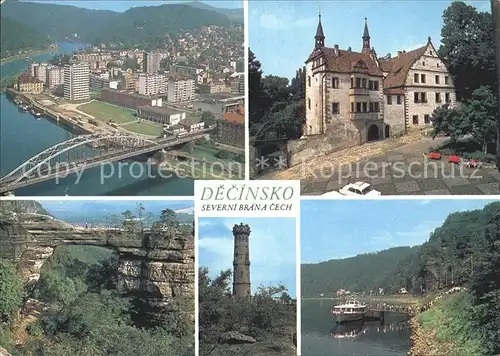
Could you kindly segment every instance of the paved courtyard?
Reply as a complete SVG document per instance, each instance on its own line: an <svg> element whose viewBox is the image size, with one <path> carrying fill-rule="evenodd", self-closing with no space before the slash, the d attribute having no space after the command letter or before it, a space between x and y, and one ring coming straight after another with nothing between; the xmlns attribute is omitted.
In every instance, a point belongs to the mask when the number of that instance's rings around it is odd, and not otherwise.
<svg viewBox="0 0 500 356"><path fill-rule="evenodd" d="M311 171L313 176L301 181L302 195L320 195L327 192L339 189L347 184L362 181L369 183L384 195L485 195L500 194L500 173L493 167L486 167L479 169L468 169L459 165L449 163L444 158L440 161L427 160L423 157L423 153L428 151L428 143L422 142L417 142L385 152L384 154L368 158L354 164L337 167L325 161L324 167L316 167Z"/></svg>

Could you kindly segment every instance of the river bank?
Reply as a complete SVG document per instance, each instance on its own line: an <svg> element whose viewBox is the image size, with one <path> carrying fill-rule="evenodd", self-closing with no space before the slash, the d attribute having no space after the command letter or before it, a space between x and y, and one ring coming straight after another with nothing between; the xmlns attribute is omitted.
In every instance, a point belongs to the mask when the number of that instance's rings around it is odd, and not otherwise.
<svg viewBox="0 0 500 356"><path fill-rule="evenodd" d="M52 44L50 47L43 49L31 51L13 56L2 58L0 60L0 64L4 65L3 64L15 61L22 59L26 57L31 57L37 55L51 53L57 50L60 47L56 44Z"/></svg>
<svg viewBox="0 0 500 356"><path fill-rule="evenodd" d="M410 320L410 325L412 330L410 356L435 356L446 355L465 356L474 355L481 356L486 354L482 340L480 336L481 332L475 325L471 317L472 313L470 305L471 296L466 290L459 293L448 295L436 298L429 309L420 313Z"/></svg>

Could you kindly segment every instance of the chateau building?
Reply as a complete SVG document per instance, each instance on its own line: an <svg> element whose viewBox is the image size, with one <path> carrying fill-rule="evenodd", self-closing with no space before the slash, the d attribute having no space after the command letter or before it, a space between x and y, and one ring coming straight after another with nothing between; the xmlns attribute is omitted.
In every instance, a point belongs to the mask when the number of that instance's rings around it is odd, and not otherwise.
<svg viewBox="0 0 500 356"><path fill-rule="evenodd" d="M368 25L366 19L362 40L362 52L355 52L350 48L342 51L337 44L332 48L325 46L325 38L321 21L320 14L315 39L315 47L306 62L306 123L304 129L304 136L321 135L337 130L342 130L347 134L356 135L359 139L359 144L406 133L410 127L430 123L431 115L436 108L447 103L451 106L455 105L456 96L451 76L444 62L438 55L429 37L426 45L408 52L400 51L396 57L377 58L375 50L371 45Z"/></svg>

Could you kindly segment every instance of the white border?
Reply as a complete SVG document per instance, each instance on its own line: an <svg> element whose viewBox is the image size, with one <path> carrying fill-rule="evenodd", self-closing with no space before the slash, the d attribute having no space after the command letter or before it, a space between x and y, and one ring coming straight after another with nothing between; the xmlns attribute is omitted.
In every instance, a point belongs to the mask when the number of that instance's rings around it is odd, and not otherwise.
<svg viewBox="0 0 500 356"><path fill-rule="evenodd" d="M194 226L195 230L194 235L195 240L194 241L194 249L195 249L194 253L195 259L194 263L195 267L195 287L194 292L195 298L194 303L195 301L195 331L194 335L195 339L195 356L199 356L199 253L198 249L199 219L197 216L195 210L194 217Z"/></svg>
<svg viewBox="0 0 500 356"><path fill-rule="evenodd" d="M366 196L360 197L351 196L347 197L327 196L315 196L301 195L299 200L320 200L343 201L376 200L500 200L500 195L396 195L376 196L370 197Z"/></svg>
<svg viewBox="0 0 500 356"><path fill-rule="evenodd" d="M245 181L250 179L250 163L249 130L249 74L248 70L249 48L249 32L248 25L249 21L248 0L244 0L244 73L245 95L245 119L244 123L245 129Z"/></svg>
<svg viewBox="0 0 500 356"><path fill-rule="evenodd" d="M301 232L300 225L301 220L300 207L300 202L299 204L299 213L296 218L296 242L295 240L296 248L296 310L296 343L297 355L301 355L301 288L301 243L300 245L301 239L300 240Z"/></svg>
<svg viewBox="0 0 500 356"><path fill-rule="evenodd" d="M20 201L24 200L45 201L182 201L180 200L188 201L192 201L194 206L194 196L11 196L6 196L4 197L0 197L0 200Z"/></svg>

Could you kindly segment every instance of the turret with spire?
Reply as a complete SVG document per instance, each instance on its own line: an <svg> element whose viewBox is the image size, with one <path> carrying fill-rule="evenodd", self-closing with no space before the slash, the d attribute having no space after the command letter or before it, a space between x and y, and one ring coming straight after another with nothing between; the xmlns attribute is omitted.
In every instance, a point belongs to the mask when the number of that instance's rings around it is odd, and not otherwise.
<svg viewBox="0 0 500 356"><path fill-rule="evenodd" d="M363 39L363 44L362 53L366 54L370 54L371 53L370 36L368 28L367 19L368 18L365 18L365 22L364 31L362 39Z"/></svg>
<svg viewBox="0 0 500 356"><path fill-rule="evenodd" d="M322 26L321 19L321 13L319 13L319 20L315 37L315 50L317 50L325 46L325 38Z"/></svg>

